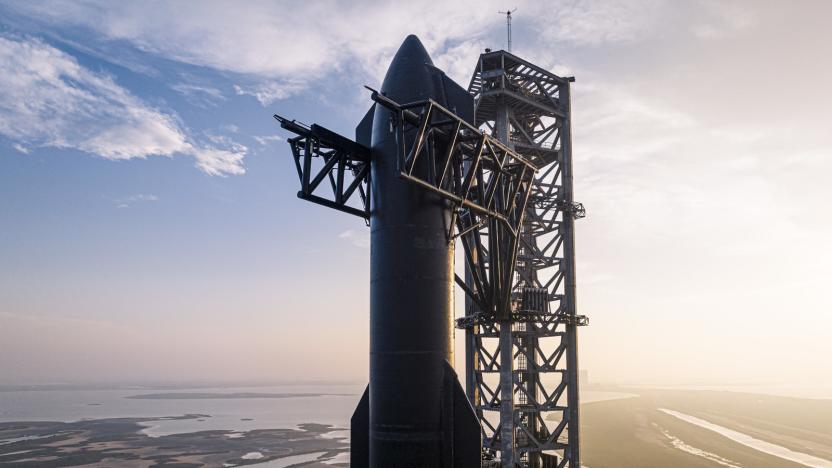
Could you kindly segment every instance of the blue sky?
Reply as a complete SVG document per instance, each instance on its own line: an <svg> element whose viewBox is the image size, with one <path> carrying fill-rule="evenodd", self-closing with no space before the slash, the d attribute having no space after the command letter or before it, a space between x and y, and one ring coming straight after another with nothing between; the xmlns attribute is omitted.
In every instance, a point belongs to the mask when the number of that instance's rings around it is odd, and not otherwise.
<svg viewBox="0 0 832 468"><path fill-rule="evenodd" d="M400 41L409 33L418 33L438 65L465 86L481 49L504 47L504 5L487 3L267 2L34 2L0 3L0 341L0 378L3 382L142 379L363 379L366 374L368 255L366 229L361 220L301 202L285 136L270 116L275 112L349 134L370 103L362 85L377 86ZM593 320L582 337L582 363L595 379L612 381L816 383L832 373L816 356L830 354L827 282L832 279L827 174L830 164L830 96L821 90L831 79L827 3L802 1L788 7L776 3L636 0L518 3L513 52L560 74L577 76L573 94L576 194L590 212L578 227L579 308Z"/></svg>

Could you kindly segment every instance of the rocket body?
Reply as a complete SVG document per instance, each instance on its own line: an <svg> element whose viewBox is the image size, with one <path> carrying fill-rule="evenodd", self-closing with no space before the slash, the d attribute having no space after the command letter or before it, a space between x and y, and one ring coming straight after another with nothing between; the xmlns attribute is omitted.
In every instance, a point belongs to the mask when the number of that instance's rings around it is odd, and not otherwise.
<svg viewBox="0 0 832 468"><path fill-rule="evenodd" d="M447 202L438 196L398 177L396 136L390 125L390 110L376 105L371 138L373 158L371 169L372 196L371 217L370 447L370 466L440 466L438 457L442 441L441 420L441 391L446 361L453 364L453 243L448 241L447 228L450 222L450 208ZM380 91L395 102L406 103L438 97L427 65L431 63L426 51L415 36L410 36L393 59ZM406 452L407 465L402 464L402 451ZM405 134L405 138L409 143L415 136ZM426 171L424 164L414 172Z"/></svg>
<svg viewBox="0 0 832 468"><path fill-rule="evenodd" d="M351 467L400 467L472 468L480 464L480 426L453 370L454 310L454 246L448 235L451 218L451 205L441 196L400 178L397 156L400 147L391 120L391 110L375 104L369 140L371 151L371 191L370 382L351 422ZM431 59L418 38L409 35L392 61L381 87L381 93L399 104L432 99L450 108L464 107L467 115L473 115L473 100L469 94L432 65ZM427 158L420 158L412 174L427 179ZM408 147L412 147L414 132L403 134Z"/></svg>

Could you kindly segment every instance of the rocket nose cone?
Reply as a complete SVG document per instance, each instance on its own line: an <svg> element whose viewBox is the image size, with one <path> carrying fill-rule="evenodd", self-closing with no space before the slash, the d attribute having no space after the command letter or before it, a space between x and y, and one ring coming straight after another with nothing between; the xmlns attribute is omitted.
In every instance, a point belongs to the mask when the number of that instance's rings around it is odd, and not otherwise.
<svg viewBox="0 0 832 468"><path fill-rule="evenodd" d="M385 76L381 89L383 93L392 99L402 103L425 99L432 95L432 82L429 68L433 63L427 51L416 35L409 35L403 42L394 57Z"/></svg>
<svg viewBox="0 0 832 468"><path fill-rule="evenodd" d="M422 43L416 35L411 34L406 37L396 54L394 61L397 59L406 59L434 65L427 51Z"/></svg>

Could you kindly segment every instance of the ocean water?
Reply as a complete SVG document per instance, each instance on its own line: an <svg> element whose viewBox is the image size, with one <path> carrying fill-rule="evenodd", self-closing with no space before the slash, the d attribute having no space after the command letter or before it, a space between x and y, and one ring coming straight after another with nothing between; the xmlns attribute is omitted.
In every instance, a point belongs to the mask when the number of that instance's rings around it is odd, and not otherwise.
<svg viewBox="0 0 832 468"><path fill-rule="evenodd" d="M158 436L207 430L224 430L242 432L259 429L294 428L303 423L329 424L339 428L349 428L349 420L365 386L361 384L328 384L324 385L284 385L245 387L212 387L164 389L145 387L93 390L54 390L0 391L0 422L17 421L58 421L69 422L77 420L127 417L134 418L147 418L143 432L150 436ZM272 393L276 394L301 393L325 394L321 396L276 398L190 399L131 399L126 397L151 393ZM589 390L581 393L582 402L587 403L636 396L628 393ZM156 418L181 416L186 414L199 414L207 416L194 419L172 420L152 420ZM346 437L346 432L333 432L334 437Z"/></svg>
<svg viewBox="0 0 832 468"><path fill-rule="evenodd" d="M348 427L349 419L365 385L349 384L328 384L324 385L290 385L243 387L185 388L174 389L140 388L97 390L46 390L0 391L0 422L15 421L72 421L118 417L147 418L145 433L152 436L213 430L247 431L257 429L292 428L304 423L330 424L339 427ZM329 395L307 397L211 399L131 399L125 397L151 393L238 393L317 393ZM195 419L149 421L154 418L180 416L186 414L203 414L209 417Z"/></svg>

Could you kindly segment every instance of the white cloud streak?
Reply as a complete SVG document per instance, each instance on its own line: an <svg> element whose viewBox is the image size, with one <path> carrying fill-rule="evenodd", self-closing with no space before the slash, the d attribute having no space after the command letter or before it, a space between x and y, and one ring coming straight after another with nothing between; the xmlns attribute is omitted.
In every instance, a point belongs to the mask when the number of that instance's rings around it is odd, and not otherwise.
<svg viewBox="0 0 832 468"><path fill-rule="evenodd" d="M289 97L305 89L307 85L303 82L298 80L288 80L281 82L268 82L257 85L253 87L245 87L238 85L234 85L234 90L237 95L246 95L253 96L263 106L267 106L275 102Z"/></svg>
<svg viewBox="0 0 832 468"><path fill-rule="evenodd" d="M209 107L216 106L218 102L225 101L226 97L219 89L208 86L203 86L185 83L177 83L170 88L181 94L193 104L202 107Z"/></svg>
<svg viewBox="0 0 832 468"><path fill-rule="evenodd" d="M278 142L283 140L283 138L277 135L268 135L266 136L253 136L254 140L258 142L262 146L267 146L273 143Z"/></svg>
<svg viewBox="0 0 832 468"><path fill-rule="evenodd" d="M131 205L135 203L150 202L155 202L159 201L159 197L155 195L151 194L137 194L126 197L120 198L112 200L117 208L127 208Z"/></svg>
<svg viewBox="0 0 832 468"><path fill-rule="evenodd" d="M0 37L0 134L15 142L20 148L51 147L78 150L112 160L123 160L156 156L188 155L194 158L197 166L210 175L243 174L242 160L247 149L240 145L228 145L224 148L200 144L192 139L175 114L151 107L114 81L113 77L84 68L71 56L37 39Z"/></svg>

